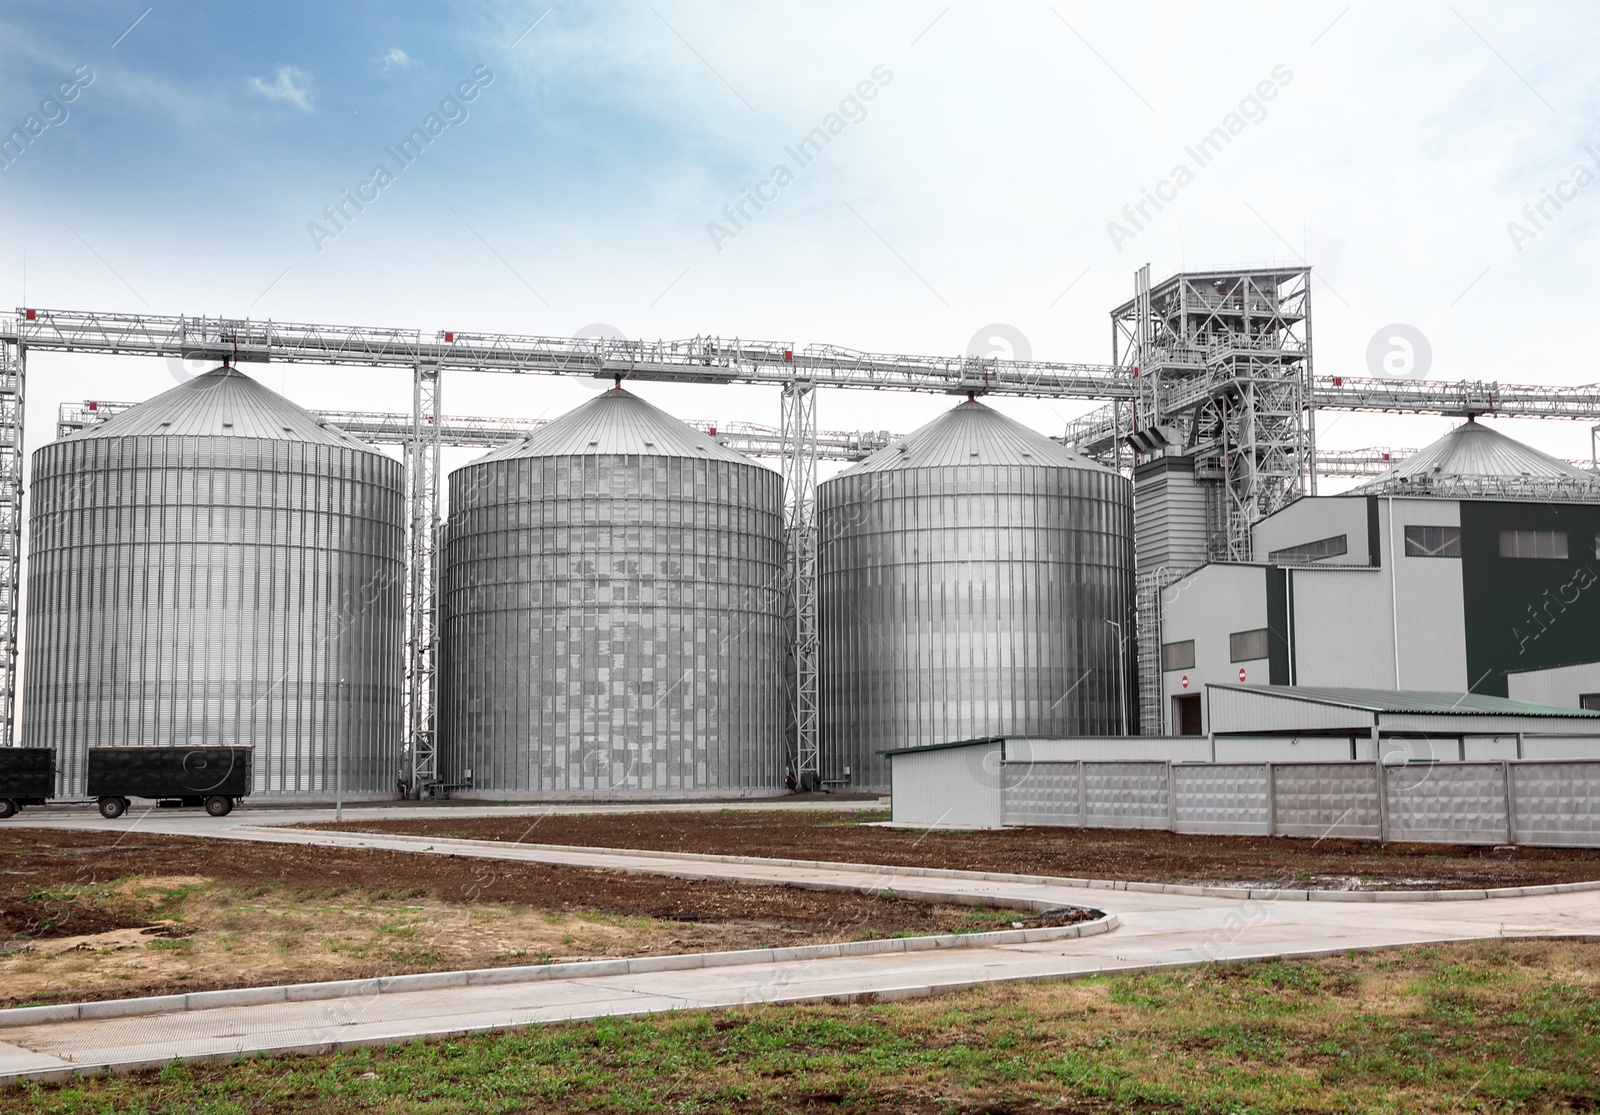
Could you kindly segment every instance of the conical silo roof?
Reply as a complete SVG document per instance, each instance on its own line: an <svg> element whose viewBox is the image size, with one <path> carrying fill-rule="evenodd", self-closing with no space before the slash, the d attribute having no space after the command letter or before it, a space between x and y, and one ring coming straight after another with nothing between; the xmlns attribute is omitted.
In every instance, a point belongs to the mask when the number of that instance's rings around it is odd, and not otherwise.
<svg viewBox="0 0 1600 1115"><path fill-rule="evenodd" d="M836 475L841 476L894 470L974 465L1028 466L1054 468L1075 468L1104 472L1113 471L971 398L912 433Z"/></svg>
<svg viewBox="0 0 1600 1115"><path fill-rule="evenodd" d="M597 455L685 457L756 465L754 461L722 445L618 385L551 422L524 439L497 449L473 463L536 457Z"/></svg>
<svg viewBox="0 0 1600 1115"><path fill-rule="evenodd" d="M374 451L369 445L322 420L234 368L223 366L201 375L95 425L70 435L72 440L149 436L195 437L235 437L349 446Z"/></svg>
<svg viewBox="0 0 1600 1115"><path fill-rule="evenodd" d="M1433 494L1445 497L1538 494L1548 491L1565 491L1600 499L1600 484L1592 474L1469 419L1436 441L1399 462L1375 479L1352 490L1353 494Z"/></svg>

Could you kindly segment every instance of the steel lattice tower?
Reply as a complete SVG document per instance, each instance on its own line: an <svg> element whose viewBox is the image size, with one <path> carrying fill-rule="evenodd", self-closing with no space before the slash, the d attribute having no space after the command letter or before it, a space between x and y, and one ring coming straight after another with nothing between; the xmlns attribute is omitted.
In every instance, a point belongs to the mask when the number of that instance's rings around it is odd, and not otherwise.
<svg viewBox="0 0 1600 1115"><path fill-rule="evenodd" d="M1114 362L1130 368L1137 384L1133 431L1162 429L1159 439L1195 460L1196 478L1216 484L1210 506L1210 556L1217 559L1250 561L1252 526L1305 492L1314 448L1306 415L1311 398L1310 267L1181 273L1151 287L1148 265L1137 274L1135 298L1113 310Z"/></svg>

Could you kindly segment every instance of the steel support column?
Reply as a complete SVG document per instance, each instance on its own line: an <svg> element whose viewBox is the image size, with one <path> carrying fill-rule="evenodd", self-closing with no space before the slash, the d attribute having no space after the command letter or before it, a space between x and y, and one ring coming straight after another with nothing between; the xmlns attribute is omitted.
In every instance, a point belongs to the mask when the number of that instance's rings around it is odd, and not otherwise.
<svg viewBox="0 0 1600 1115"><path fill-rule="evenodd" d="M17 692L19 587L22 559L21 536L23 517L24 477L25 462L23 452L26 347L15 337L0 339L0 747L14 744Z"/></svg>
<svg viewBox="0 0 1600 1115"><path fill-rule="evenodd" d="M788 612L791 618L791 668L789 672L794 738L794 775L799 789L814 789L820 786L819 652L817 558L818 544L815 508L818 451L815 386L809 381L794 379L783 387L781 429L783 445L782 465L786 515Z"/></svg>
<svg viewBox="0 0 1600 1115"><path fill-rule="evenodd" d="M406 780L411 797L427 796L439 777L435 720L437 629L437 557L440 529L440 368L435 362L415 364L411 436L404 447L409 511L407 616L408 656L406 679Z"/></svg>

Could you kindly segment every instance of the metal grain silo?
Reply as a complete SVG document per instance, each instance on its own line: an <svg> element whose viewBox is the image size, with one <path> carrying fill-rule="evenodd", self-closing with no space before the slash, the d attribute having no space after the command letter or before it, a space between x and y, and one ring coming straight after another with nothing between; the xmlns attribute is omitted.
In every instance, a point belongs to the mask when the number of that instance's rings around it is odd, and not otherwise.
<svg viewBox="0 0 1600 1115"><path fill-rule="evenodd" d="M1131 685L1133 557L1130 484L1122 477L971 399L928 425L819 486L822 775L861 787L886 787L889 774L880 750L991 736L1053 736L1119 733Z"/></svg>
<svg viewBox="0 0 1600 1115"><path fill-rule="evenodd" d="M588 793L661 797L774 792L782 779L782 487L779 475L714 442L618 386L518 442L451 473L449 527L442 595L442 745L450 783L471 782L471 793L501 797L567 796Z"/></svg>
<svg viewBox="0 0 1600 1115"><path fill-rule="evenodd" d="M226 366L200 376L102 423L39 449L33 456L23 713L23 743L56 748L62 794L82 795L90 745L253 745L256 794L326 797L335 787L335 758L342 754L347 793L391 791L400 759L403 664L403 474L401 465Z"/></svg>

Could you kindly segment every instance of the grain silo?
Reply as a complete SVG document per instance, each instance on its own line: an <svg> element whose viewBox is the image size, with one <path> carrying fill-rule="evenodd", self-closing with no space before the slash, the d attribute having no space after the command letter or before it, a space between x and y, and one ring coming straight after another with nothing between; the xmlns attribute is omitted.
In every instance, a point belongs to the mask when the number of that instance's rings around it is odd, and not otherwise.
<svg viewBox="0 0 1600 1115"><path fill-rule="evenodd" d="M442 615L441 732L448 782L471 785L465 794L501 797L738 795L776 792L782 780L782 488L780 476L690 428L618 386L534 433L452 473Z"/></svg>
<svg viewBox="0 0 1600 1115"><path fill-rule="evenodd" d="M32 471L23 717L24 744L57 749L61 794L82 795L89 745L254 745L256 794L323 797L333 792L339 758L346 793L392 792L401 758L403 473L399 463L320 420L232 368L222 367L35 452Z"/></svg>
<svg viewBox="0 0 1600 1115"><path fill-rule="evenodd" d="M941 417L819 486L821 636L822 776L858 787L886 787L889 773L879 751L997 735L1045 736L1117 734L1131 714L1132 584L1131 492L1126 479L970 398Z"/></svg>

